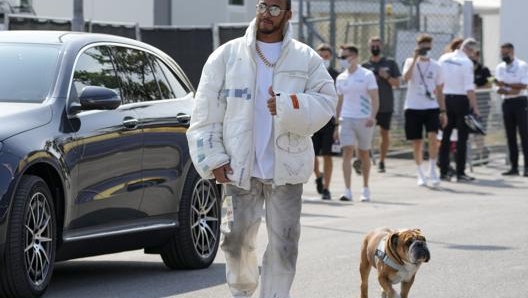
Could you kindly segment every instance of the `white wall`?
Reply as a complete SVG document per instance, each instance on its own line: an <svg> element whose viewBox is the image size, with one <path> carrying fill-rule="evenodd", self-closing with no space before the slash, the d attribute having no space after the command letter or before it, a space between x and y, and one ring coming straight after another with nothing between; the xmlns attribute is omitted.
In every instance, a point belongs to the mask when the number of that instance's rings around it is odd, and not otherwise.
<svg viewBox="0 0 528 298"><path fill-rule="evenodd" d="M214 23L246 23L253 19L255 15L255 10L256 0L245 0L244 6L234 6L228 5L228 0L172 0L172 24L179 26L208 26ZM140 26L154 26L154 0L84 0L84 17L86 20L91 19L100 21L117 22L129 22L133 23L138 22ZM44 17L72 18L73 14L73 0L34 0L33 3L37 15Z"/></svg>
<svg viewBox="0 0 528 298"><path fill-rule="evenodd" d="M228 5L229 1L227 0L194 0L190 1L177 0L173 0L172 7L172 22L174 25L199 26L210 25L214 23L246 23L252 20L255 15L255 6L257 2L256 0L245 0L244 6L238 6ZM185 3L179 4L180 1Z"/></svg>
<svg viewBox="0 0 528 298"><path fill-rule="evenodd" d="M500 41L500 19L501 19L499 14L494 13L492 14L481 14L483 22L483 26L482 47L483 51L482 53L484 60L483 62L493 73L496 66L500 62L499 52L501 42Z"/></svg>
<svg viewBox="0 0 528 298"><path fill-rule="evenodd" d="M85 20L93 19L94 20L109 22L125 22L134 23L138 22L142 26L151 26L155 23L153 19L154 13L154 0L83 0L84 16ZM32 2L37 16L48 17L73 18L73 0L36 0Z"/></svg>
<svg viewBox="0 0 528 298"><path fill-rule="evenodd" d="M505 42L510 42L514 44L515 48L515 53L518 58L523 60L528 61L528 40L526 37L526 21L528 17L528 1L524 0L507 0L502 2L501 8L500 31L500 42L497 46L497 55L499 55L499 45Z"/></svg>

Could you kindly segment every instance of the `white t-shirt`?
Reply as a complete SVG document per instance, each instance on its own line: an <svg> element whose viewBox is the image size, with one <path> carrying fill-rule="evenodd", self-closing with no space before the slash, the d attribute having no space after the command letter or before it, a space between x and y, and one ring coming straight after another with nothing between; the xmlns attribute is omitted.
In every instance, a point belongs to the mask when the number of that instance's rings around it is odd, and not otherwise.
<svg viewBox="0 0 528 298"><path fill-rule="evenodd" d="M338 95L343 95L343 100L340 117L362 119L371 117L372 106L370 97L368 93L369 90L377 90L378 87L375 76L372 71L369 70L358 65L357 69L351 74L347 69L336 77L336 89Z"/></svg>
<svg viewBox="0 0 528 298"><path fill-rule="evenodd" d="M422 110L439 108L438 101L434 92L437 86L442 85L444 81L442 69L439 63L431 58L426 61L418 59L414 67L411 79L408 83L404 107L404 109L413 109ZM413 58L407 58L404 64L403 73L407 72L412 64ZM427 97L426 90L430 93L431 97ZM421 70L422 76L419 74Z"/></svg>
<svg viewBox="0 0 528 298"><path fill-rule="evenodd" d="M267 106L267 101L270 97L267 89L272 86L273 74L273 68L269 67L263 63L259 56L255 52L257 64L257 75L256 84L257 88L256 92L254 110L255 108L255 116L253 129L254 133L255 158L252 175L254 177L265 179L272 179L274 170L274 150L272 138L273 133L272 130L273 124L272 116ZM265 58L271 63L275 63L279 59L282 42L272 43L266 43L257 41L260 49Z"/></svg>
<svg viewBox="0 0 528 298"><path fill-rule="evenodd" d="M519 59L514 58L513 63L507 65L504 61L497 65L495 73L496 80L509 84L528 84L528 67L527 63ZM526 96L528 90L524 89L517 95L502 95L503 99L516 97L521 96Z"/></svg>
<svg viewBox="0 0 528 298"><path fill-rule="evenodd" d="M467 91L475 90L473 62L468 57L462 50L458 49L454 51L443 55L439 58L439 62L442 68L443 73L446 74L444 80L444 88L443 90L444 94L461 95L467 95Z"/></svg>

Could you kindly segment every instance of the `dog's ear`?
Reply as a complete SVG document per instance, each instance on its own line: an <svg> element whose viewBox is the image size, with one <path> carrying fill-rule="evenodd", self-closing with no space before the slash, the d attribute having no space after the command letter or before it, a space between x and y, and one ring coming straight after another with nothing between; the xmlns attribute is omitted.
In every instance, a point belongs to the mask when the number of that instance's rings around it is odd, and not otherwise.
<svg viewBox="0 0 528 298"><path fill-rule="evenodd" d="M400 233L396 232L394 233L390 236L390 239L391 247L394 251L396 247L397 247L399 238L399 234Z"/></svg>
<svg viewBox="0 0 528 298"><path fill-rule="evenodd" d="M425 236L422 235L421 230L422 229L416 228L414 230L418 235L417 239L422 241L426 242L426 240Z"/></svg>

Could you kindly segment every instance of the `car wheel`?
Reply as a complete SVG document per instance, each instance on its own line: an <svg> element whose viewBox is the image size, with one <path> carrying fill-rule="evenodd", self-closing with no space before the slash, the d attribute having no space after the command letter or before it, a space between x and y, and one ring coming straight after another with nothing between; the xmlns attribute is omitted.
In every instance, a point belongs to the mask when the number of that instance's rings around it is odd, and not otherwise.
<svg viewBox="0 0 528 298"><path fill-rule="evenodd" d="M37 297L42 295L46 289L51 278L54 266L56 243L56 226L53 199L46 183L39 177L27 175L23 176L15 195L10 216L3 259L0 265L0 297Z"/></svg>
<svg viewBox="0 0 528 298"><path fill-rule="evenodd" d="M214 261L219 244L221 214L220 197L220 193L216 184L213 180L202 179L193 167L191 169L186 180L182 194L179 213L179 227L173 238L164 246L161 252L161 256L167 267L174 269L198 269L207 267Z"/></svg>

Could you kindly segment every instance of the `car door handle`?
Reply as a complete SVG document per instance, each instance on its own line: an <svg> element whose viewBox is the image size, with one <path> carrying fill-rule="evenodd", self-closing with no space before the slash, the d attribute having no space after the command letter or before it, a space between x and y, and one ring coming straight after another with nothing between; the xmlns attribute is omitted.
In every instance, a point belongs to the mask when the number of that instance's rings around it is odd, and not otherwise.
<svg viewBox="0 0 528 298"><path fill-rule="evenodd" d="M182 123L189 123L191 116L187 114L182 113L178 113L176 117L179 122Z"/></svg>
<svg viewBox="0 0 528 298"><path fill-rule="evenodd" d="M138 119L128 116L123 119L123 126L125 126L127 128L132 129L137 127L139 122Z"/></svg>

